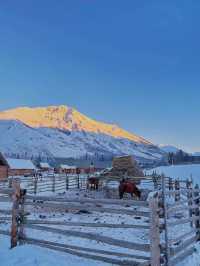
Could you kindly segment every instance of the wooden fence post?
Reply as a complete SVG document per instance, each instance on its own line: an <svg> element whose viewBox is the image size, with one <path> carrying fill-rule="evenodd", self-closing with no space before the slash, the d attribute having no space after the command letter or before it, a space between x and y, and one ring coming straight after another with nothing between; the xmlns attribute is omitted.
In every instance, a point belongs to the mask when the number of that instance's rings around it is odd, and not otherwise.
<svg viewBox="0 0 200 266"><path fill-rule="evenodd" d="M170 252L169 244L168 233L168 225L167 221L168 217L167 210L166 193L165 181L165 177L162 173L161 179L162 183L162 192L163 204L164 218L164 222L165 238L165 256L166 264L164 265L169 266Z"/></svg>
<svg viewBox="0 0 200 266"><path fill-rule="evenodd" d="M13 203L12 210L12 216L11 233L11 248L13 248L17 246L18 238L18 225L19 213L19 209L20 191L20 185L17 181L13 181L13 190L12 199Z"/></svg>
<svg viewBox="0 0 200 266"><path fill-rule="evenodd" d="M173 180L170 176L169 179L169 191L173 191Z"/></svg>
<svg viewBox="0 0 200 266"><path fill-rule="evenodd" d="M190 207L191 207L193 203L192 200L193 195L191 194L193 194L192 191L192 182L187 179L186 183L186 187L188 191L187 193L188 205ZM192 209L189 209L189 216L192 220L193 213ZM191 224L191 228L193 226L193 222L191 220L190 226Z"/></svg>
<svg viewBox="0 0 200 266"><path fill-rule="evenodd" d="M34 178L34 192L35 196L37 193L37 189L38 177L36 175Z"/></svg>
<svg viewBox="0 0 200 266"><path fill-rule="evenodd" d="M179 180L175 180L175 199L176 203L178 201L180 201L180 184Z"/></svg>
<svg viewBox="0 0 200 266"><path fill-rule="evenodd" d="M149 200L150 211L150 240L151 258L151 265L156 266L160 266L161 259L160 258L160 238L159 219L159 214L158 201L158 197L156 196Z"/></svg>
<svg viewBox="0 0 200 266"><path fill-rule="evenodd" d="M26 189L21 189L20 192L20 202L19 200L20 208L20 219L19 223L20 221L19 228L19 243L21 246L24 242L25 236L24 223L25 225L25 201L26 193Z"/></svg>
<svg viewBox="0 0 200 266"><path fill-rule="evenodd" d="M154 190L157 190L158 188L158 175L157 177L156 172L153 172L152 177L153 182L154 186Z"/></svg>
<svg viewBox="0 0 200 266"><path fill-rule="evenodd" d="M80 178L78 173L77 178L77 188L80 189Z"/></svg>
<svg viewBox="0 0 200 266"><path fill-rule="evenodd" d="M66 175L66 190L70 189L69 188L69 181L67 173Z"/></svg>
<svg viewBox="0 0 200 266"><path fill-rule="evenodd" d="M52 180L52 192L55 192L55 184L56 180L55 179L55 175L53 175Z"/></svg>
<svg viewBox="0 0 200 266"><path fill-rule="evenodd" d="M200 241L200 208L199 210L200 205L199 207L200 201L199 197L200 195L199 190L199 186L198 183L195 187L194 198L194 204L197 205L195 209L195 225L197 237L198 241Z"/></svg>
<svg viewBox="0 0 200 266"><path fill-rule="evenodd" d="M11 187L12 189L12 183L13 179L11 178L9 178L9 185L8 183L10 189Z"/></svg>

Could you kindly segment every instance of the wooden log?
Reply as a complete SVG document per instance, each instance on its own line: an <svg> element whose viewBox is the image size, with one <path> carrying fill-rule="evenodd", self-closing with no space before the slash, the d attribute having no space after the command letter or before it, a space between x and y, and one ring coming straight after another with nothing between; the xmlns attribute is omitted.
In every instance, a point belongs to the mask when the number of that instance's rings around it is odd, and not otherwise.
<svg viewBox="0 0 200 266"><path fill-rule="evenodd" d="M104 250L91 248L83 247L78 246L74 245L63 244L49 241L42 240L30 238L25 238L26 242L30 243L31 241L33 244L39 242L37 243L45 244L53 246L57 246L59 247L66 248L83 251L93 253L101 254L105 255L121 257L132 258L140 260L150 260L150 257L146 255L142 255L126 253L116 252Z"/></svg>
<svg viewBox="0 0 200 266"><path fill-rule="evenodd" d="M13 189L14 191L12 197L13 204L12 209L12 217L11 234L11 248L13 248L17 246L18 238L18 225L19 209L20 191L20 184L18 182L14 181L13 182Z"/></svg>
<svg viewBox="0 0 200 266"><path fill-rule="evenodd" d="M192 237L188 239L183 242L178 246L175 248L170 248L170 252L171 256L175 256L176 255L193 244L195 244L195 243L197 239L197 237L196 236L192 236Z"/></svg>
<svg viewBox="0 0 200 266"><path fill-rule="evenodd" d="M122 199L124 200L112 199L97 199L81 198L83 199L77 198L63 198L55 197L39 196L35 196L27 195L27 200L30 199L30 200L39 201L44 201L61 202L74 202L83 204L90 203L95 204L99 204L118 205L126 205L142 207L149 207L149 205L147 201L128 200Z"/></svg>
<svg viewBox="0 0 200 266"><path fill-rule="evenodd" d="M158 198L152 198L149 203L151 211L150 222L151 227L150 228L150 240L151 258L151 265L161 266L160 265L160 234L159 223L158 204Z"/></svg>
<svg viewBox="0 0 200 266"><path fill-rule="evenodd" d="M57 221L36 220L28 220L26 224L37 224L54 225L60 225L74 227L86 227L103 228L111 228L122 229L120 228L127 229L133 228L136 229L150 229L150 227L149 225L137 224L136 225L132 224L113 224L95 223L91 223L75 222Z"/></svg>
<svg viewBox="0 0 200 266"><path fill-rule="evenodd" d="M141 244L113 238L96 234L91 233L79 232L75 231L58 229L45 226L31 225L26 225L27 228L29 228L37 230L49 232L62 235L71 236L79 238L83 238L101 242L110 245L115 246L142 251L148 252L150 249L150 245L148 244Z"/></svg>
<svg viewBox="0 0 200 266"><path fill-rule="evenodd" d="M102 212L118 214L130 215L135 216L139 216L148 217L150 216L150 212L140 211L135 210L117 209L106 208L100 207L96 207L77 204L67 203L69 204L62 203L46 202L47 203L33 202L26 201L25 205L30 206L34 206L47 207L56 210L84 210L82 209L92 212Z"/></svg>
<svg viewBox="0 0 200 266"><path fill-rule="evenodd" d="M194 247L192 247L190 248L185 250L180 254L174 258L170 260L170 266L175 266L179 263L183 261L184 259L193 254L195 250Z"/></svg>
<svg viewBox="0 0 200 266"><path fill-rule="evenodd" d="M173 222L168 222L168 226L172 227L175 226L182 224L191 223L196 220L196 217L192 216L194 217L181 219Z"/></svg>
<svg viewBox="0 0 200 266"><path fill-rule="evenodd" d="M190 206L184 205L180 206L176 206L169 208L168 208L167 212L168 214L171 213L179 211L190 210L194 210L199 207L199 206L195 204L193 205L188 205Z"/></svg>
<svg viewBox="0 0 200 266"><path fill-rule="evenodd" d="M176 239L171 239L169 243L172 244L182 241L184 241L187 237L191 236L190 237L193 235L194 237L196 233L196 231L197 230L193 229L188 232L183 234L178 237L174 238Z"/></svg>
<svg viewBox="0 0 200 266"><path fill-rule="evenodd" d="M128 266L149 266L149 263L147 262L141 262L126 260L121 260L98 255L85 253L86 252L82 252L71 249L64 248L57 246L46 244L41 243L38 241L39 242L33 241L35 242L27 240L27 242L30 242L30 244L34 244L41 247L50 249L56 251L64 252L72 255L84 258L91 259L96 261L100 261L106 263L110 263L111 265Z"/></svg>

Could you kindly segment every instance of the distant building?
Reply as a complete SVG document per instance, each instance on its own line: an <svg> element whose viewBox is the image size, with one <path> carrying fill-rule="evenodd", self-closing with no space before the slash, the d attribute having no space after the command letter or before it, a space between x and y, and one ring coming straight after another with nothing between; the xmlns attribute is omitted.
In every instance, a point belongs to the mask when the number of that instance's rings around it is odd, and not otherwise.
<svg viewBox="0 0 200 266"><path fill-rule="evenodd" d="M59 168L59 172L61 173L72 174L76 174L77 171L77 167L75 166L71 166L63 164L61 164Z"/></svg>
<svg viewBox="0 0 200 266"><path fill-rule="evenodd" d="M40 164L39 165L41 170L44 171L48 171L52 169L50 165L46 162L40 162Z"/></svg>
<svg viewBox="0 0 200 266"><path fill-rule="evenodd" d="M18 159L7 158L3 156L4 155L0 153L0 180L4 180L8 178L10 176L19 176L32 175L35 173L36 169L35 165L30 160Z"/></svg>

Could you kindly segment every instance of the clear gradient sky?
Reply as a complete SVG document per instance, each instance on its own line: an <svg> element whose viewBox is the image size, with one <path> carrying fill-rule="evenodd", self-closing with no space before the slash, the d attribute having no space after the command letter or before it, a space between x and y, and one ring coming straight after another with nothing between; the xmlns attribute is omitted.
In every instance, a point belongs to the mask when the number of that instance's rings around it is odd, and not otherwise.
<svg viewBox="0 0 200 266"><path fill-rule="evenodd" d="M66 0L0 0L0 110L21 106L40 106L65 104L76 108L81 112L95 119L116 123L128 130L136 133L156 143L173 144L191 151L200 151L200 26L200 0L156 0Z"/></svg>

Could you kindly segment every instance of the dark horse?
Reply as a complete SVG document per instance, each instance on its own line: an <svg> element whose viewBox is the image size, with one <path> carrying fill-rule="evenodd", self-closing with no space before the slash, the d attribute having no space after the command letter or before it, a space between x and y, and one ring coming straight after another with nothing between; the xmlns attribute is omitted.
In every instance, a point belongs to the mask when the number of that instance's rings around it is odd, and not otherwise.
<svg viewBox="0 0 200 266"><path fill-rule="evenodd" d="M119 195L120 199L122 199L124 195L124 193L129 193L133 198L133 194L136 195L140 200L141 194L141 192L134 183L128 180L123 179L120 183L119 188Z"/></svg>
<svg viewBox="0 0 200 266"><path fill-rule="evenodd" d="M87 181L87 189L92 189L90 190L94 189L92 190L98 190L99 186L99 179L96 177L89 177Z"/></svg>

